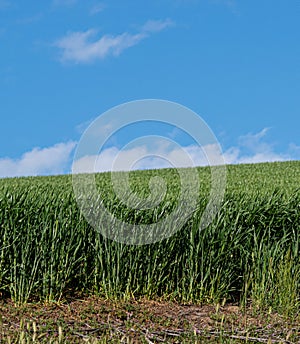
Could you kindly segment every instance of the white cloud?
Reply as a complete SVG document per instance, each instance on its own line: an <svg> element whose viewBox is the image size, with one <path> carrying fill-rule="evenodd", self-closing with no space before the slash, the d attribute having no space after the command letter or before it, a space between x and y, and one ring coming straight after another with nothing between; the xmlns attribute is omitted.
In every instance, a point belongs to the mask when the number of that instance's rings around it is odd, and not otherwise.
<svg viewBox="0 0 300 344"><path fill-rule="evenodd" d="M268 131L268 127L261 131L255 134L248 134L240 137L238 141L240 145L231 147L225 150L222 155L217 145L212 144L201 147L195 144L184 147L182 147L186 153L185 155L180 148L176 148L169 149L169 146L163 143L156 143L156 151L146 146L135 147L127 150L120 150L116 147L112 147L104 150L97 156L85 156L74 163L74 172L91 172L116 171L136 169L153 169L169 167L188 167L197 166L218 165L223 161L227 164L254 163L293 160L300 158L300 147L296 145L291 144L287 151L283 153L278 153L274 151L273 145L263 140ZM115 162L116 157L118 160L116 165Z"/></svg>
<svg viewBox="0 0 300 344"><path fill-rule="evenodd" d="M20 159L2 158L0 160L0 177L30 176L39 175L49 175L65 173L70 161L70 155L75 146L75 142L70 142L66 143L60 143L48 148L35 148L28 152L24 153Z"/></svg>
<svg viewBox="0 0 300 344"><path fill-rule="evenodd" d="M209 156L211 165L219 165L223 158L226 164L252 163L293 160L300 160L300 146L291 143L285 153L275 153L273 145L266 142L265 136L269 129L264 129L257 134L248 134L240 137L238 146L234 146L225 150L222 156L217 145L212 144L201 147L194 144L184 147L168 144L163 140L155 142L155 145L144 145L132 147L128 149L121 150L116 147L111 147L104 150L97 156L85 156L75 162L73 166L73 172L89 172L116 171L138 169L155 169L169 167L181 167L204 166L208 165L207 155ZM0 177L7 177L37 175L47 175L62 174L70 171L71 158L71 154L76 144L75 142L70 142L66 143L60 143L48 148L36 148L26 153L19 159L4 158L0 159Z"/></svg>
<svg viewBox="0 0 300 344"><path fill-rule="evenodd" d="M172 24L170 20L165 21L151 21L146 23L140 32L132 34L126 32L118 35L104 35L100 38L96 38L97 32L96 30L92 29L82 32L70 32L65 36L56 41L54 45L60 49L61 49L61 61L64 62L87 63L92 62L98 59L102 59L110 55L117 56L124 50L137 44L142 40L149 36L150 33L159 32Z"/></svg>
<svg viewBox="0 0 300 344"><path fill-rule="evenodd" d="M143 169L155 169L169 167L184 167L203 166L208 165L207 154L212 165L216 165L222 163L222 156L221 156L217 145L208 145L202 148L196 145L192 145L185 147L174 147L170 149L170 146L166 144L162 141L161 143L155 142L155 150L145 145L123 150L113 147L104 150L98 155L86 156L74 162L73 171L75 173L93 172L116 171Z"/></svg>

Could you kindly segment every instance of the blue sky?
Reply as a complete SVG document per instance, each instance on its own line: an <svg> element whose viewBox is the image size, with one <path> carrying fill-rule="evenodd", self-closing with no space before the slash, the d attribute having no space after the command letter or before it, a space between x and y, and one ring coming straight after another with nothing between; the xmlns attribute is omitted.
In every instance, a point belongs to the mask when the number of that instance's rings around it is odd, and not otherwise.
<svg viewBox="0 0 300 344"><path fill-rule="evenodd" d="M163 99L179 103L195 111L207 122L221 144L226 162L232 163L300 159L299 121L300 109L300 2L296 0L287 1L189 0L119 1L75 0L16 1L0 0L0 105L1 121L0 150L0 176L31 175L66 173L70 171L74 151L84 130L93 119L110 108L129 101L151 98ZM106 153L108 164L121 146L131 139L133 130L120 134ZM193 144L180 134L177 139L181 145L194 149ZM153 131L163 136L165 128L157 124ZM158 163L152 163L151 167L159 167Z"/></svg>

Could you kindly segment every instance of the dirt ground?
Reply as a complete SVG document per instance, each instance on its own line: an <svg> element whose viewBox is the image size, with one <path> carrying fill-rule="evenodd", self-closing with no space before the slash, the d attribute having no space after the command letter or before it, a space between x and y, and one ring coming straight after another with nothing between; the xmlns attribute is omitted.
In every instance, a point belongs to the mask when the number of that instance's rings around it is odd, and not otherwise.
<svg viewBox="0 0 300 344"><path fill-rule="evenodd" d="M250 307L243 309L234 304L218 305L204 305L182 304L172 302L143 300L117 301L105 300L94 297L75 299L59 303L32 303L21 306L17 306L9 299L0 300L0 343L50 342L61 343L78 343L82 342L97 343L216 343L300 343L300 317L292 318L284 317L272 312L262 312L255 311Z"/></svg>

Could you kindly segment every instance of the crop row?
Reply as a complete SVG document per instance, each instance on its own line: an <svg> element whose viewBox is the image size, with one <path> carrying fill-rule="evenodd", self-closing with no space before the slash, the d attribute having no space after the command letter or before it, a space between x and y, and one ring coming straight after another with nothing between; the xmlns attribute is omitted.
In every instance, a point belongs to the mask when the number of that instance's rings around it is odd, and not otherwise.
<svg viewBox="0 0 300 344"><path fill-rule="evenodd" d="M201 217L208 200L210 176L208 168L198 168L198 172L202 187L196 208L189 220L170 237L148 245L128 245L106 238L89 224L81 213L73 193L71 176L17 178L0 180L0 292L20 304L32 299L43 300L58 300L71 295L92 294L108 297L159 297L181 301L207 302L225 300L234 300L245 304L249 302L257 308L271 307L281 312L292 313L299 311L300 297L300 193L299 189L300 173L300 162L229 166L227 170L227 187L222 206L213 222L205 229L199 230ZM165 180L168 187L163 201L153 209L131 210L119 200L111 186L109 173L96 175L98 189L108 210L127 223L150 224L173 211L180 193L180 181L176 170L131 172L130 177L131 186L142 198L149 194L148 182L153 175L158 175ZM176 222L171 222L170 226L176 226Z"/></svg>

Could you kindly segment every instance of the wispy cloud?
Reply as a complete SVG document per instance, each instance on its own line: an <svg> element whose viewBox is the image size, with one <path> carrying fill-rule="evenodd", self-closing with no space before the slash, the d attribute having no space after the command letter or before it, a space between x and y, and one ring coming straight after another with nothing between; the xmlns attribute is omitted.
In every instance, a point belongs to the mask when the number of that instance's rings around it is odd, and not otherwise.
<svg viewBox="0 0 300 344"><path fill-rule="evenodd" d="M117 35L104 35L97 39L97 30L92 29L82 32L70 32L65 36L56 41L54 45L61 50L61 55L60 60L63 62L88 63L99 59L103 59L108 56L117 56L126 49L130 48L149 36L152 33L161 31L170 26L172 22L169 20L164 21L150 21L146 23L138 33L132 34L127 32Z"/></svg>
<svg viewBox="0 0 300 344"><path fill-rule="evenodd" d="M159 32L169 27L174 25L174 23L172 20L168 19L164 20L150 20L145 23L142 27L142 32L147 33L152 33Z"/></svg>
<svg viewBox="0 0 300 344"><path fill-rule="evenodd" d="M106 7L104 3L100 2L101 3L98 3L92 6L89 12L91 16L92 15L95 15L103 11L105 8Z"/></svg>
<svg viewBox="0 0 300 344"><path fill-rule="evenodd" d="M5 28L1 28L0 26L0 37L4 35L7 30Z"/></svg>
<svg viewBox="0 0 300 344"><path fill-rule="evenodd" d="M70 156L75 146L75 142L70 142L66 143L60 143L48 148L35 148L30 151L25 153L20 159L2 158L0 160L0 177L28 176L61 174L66 172L69 167L70 161Z"/></svg>
<svg viewBox="0 0 300 344"><path fill-rule="evenodd" d="M29 24L40 21L43 17L43 15L40 11L40 13L38 13L32 16L21 18L23 19L19 19L15 22L17 22L17 24L25 24L23 25Z"/></svg>
<svg viewBox="0 0 300 344"><path fill-rule="evenodd" d="M3 10L8 9L12 7L13 7L13 5L12 1L6 0L0 0L0 10Z"/></svg>
<svg viewBox="0 0 300 344"><path fill-rule="evenodd" d="M83 32L73 32L69 33L58 41L56 42L56 46L62 49L61 60L62 62L72 61L76 63L87 63L98 59L102 59L109 55L117 56L124 50L136 44L144 38L144 34L135 34L135 35L124 33L116 36L108 35L103 35L100 39L92 41L91 38L95 36L97 32L93 29Z"/></svg>
<svg viewBox="0 0 300 344"><path fill-rule="evenodd" d="M264 128L259 132L254 134L250 133L246 135L240 136L238 140L238 146L232 147L224 153L228 155L226 158L228 163L253 163L278 161L291 160L296 157L292 153L290 149L283 153L279 153L275 152L274 145L264 140L270 128Z"/></svg>
<svg viewBox="0 0 300 344"><path fill-rule="evenodd" d="M233 14L238 15L240 14L238 7L237 1L235 0L208 0L212 3L225 5Z"/></svg>
<svg viewBox="0 0 300 344"><path fill-rule="evenodd" d="M52 2L54 6L67 6L67 7L75 5L78 1L79 0L53 0L53 2Z"/></svg>

